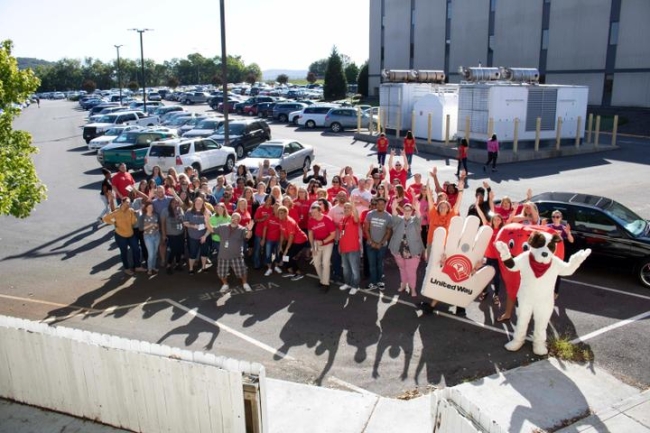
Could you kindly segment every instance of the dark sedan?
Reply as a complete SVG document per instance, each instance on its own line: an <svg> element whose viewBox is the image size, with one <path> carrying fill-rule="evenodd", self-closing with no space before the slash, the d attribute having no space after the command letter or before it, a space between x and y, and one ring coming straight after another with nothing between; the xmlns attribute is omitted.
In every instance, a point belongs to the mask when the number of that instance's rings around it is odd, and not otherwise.
<svg viewBox="0 0 650 433"><path fill-rule="evenodd" d="M565 192L546 192L532 197L531 201L537 205L541 217L551 221L551 215L554 210L561 211L564 219L563 223L569 223L575 242L567 245L567 256L577 249L591 248L593 253L589 260L603 259L608 264L632 269L644 287L650 288L650 223L621 204L611 199L593 195Z"/></svg>

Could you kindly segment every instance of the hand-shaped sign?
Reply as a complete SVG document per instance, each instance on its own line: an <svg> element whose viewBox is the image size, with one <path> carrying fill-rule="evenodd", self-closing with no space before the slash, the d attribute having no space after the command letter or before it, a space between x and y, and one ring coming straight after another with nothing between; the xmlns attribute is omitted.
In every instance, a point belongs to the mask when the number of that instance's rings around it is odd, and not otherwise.
<svg viewBox="0 0 650 433"><path fill-rule="evenodd" d="M492 228L488 226L479 227L480 221L476 216L470 216L464 219L458 216L452 218L449 227L449 231L442 227L436 229L433 236L433 242L422 290L422 295L448 304L466 307L481 293L494 276L495 270L490 266L484 266L475 273L475 265L482 262L484 254L492 235Z"/></svg>

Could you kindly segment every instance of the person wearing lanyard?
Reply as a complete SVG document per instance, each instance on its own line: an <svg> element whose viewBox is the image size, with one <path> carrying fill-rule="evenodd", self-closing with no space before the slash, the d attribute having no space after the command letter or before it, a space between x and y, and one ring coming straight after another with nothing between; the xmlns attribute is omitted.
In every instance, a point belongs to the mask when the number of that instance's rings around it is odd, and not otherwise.
<svg viewBox="0 0 650 433"><path fill-rule="evenodd" d="M252 291L251 287L247 282L247 267L244 261L243 254L243 248L247 241L252 235L253 220L251 220L245 228L240 225L241 216L238 212L234 212L231 216L230 223L222 224L213 229L213 232L219 236L221 241L219 247L217 266L217 274L223 284L220 291L225 292L230 289L227 279L229 271L231 268L236 277L241 279L244 291Z"/></svg>
<svg viewBox="0 0 650 433"><path fill-rule="evenodd" d="M352 295L356 294L360 285L360 221L358 212L355 206L351 202L346 202L343 207L344 215L340 223L340 235L338 247L340 252L343 269L343 274L344 284L339 287L343 291L349 289L349 294Z"/></svg>
<svg viewBox="0 0 650 433"><path fill-rule="evenodd" d="M299 270L296 258L303 250L309 246L307 236L302 230L294 218L290 216L290 210L284 206L280 206L277 212L280 223L280 250L282 254L282 260L286 265L286 274L283 276L289 278L293 281L298 281L304 277Z"/></svg>
<svg viewBox="0 0 650 433"><path fill-rule="evenodd" d="M322 292L328 292L330 283L330 273L332 249L336 233L336 228L334 223L330 217L324 214L318 202L314 202L311 206L310 211L311 216L308 223L308 235L312 251L314 265L319 278L319 284Z"/></svg>
<svg viewBox="0 0 650 433"><path fill-rule="evenodd" d="M211 229L209 221L210 213L206 208L202 199L198 196L194 201L192 209L185 213L185 219L184 224L188 232L188 247L189 253L188 264L189 268L188 270L190 275L194 275L194 266L196 259L200 256L202 266L201 270L207 269L207 259L209 255L210 245L208 239Z"/></svg>
<svg viewBox="0 0 650 433"><path fill-rule="evenodd" d="M162 237L166 239L166 243L170 251L167 257L167 263L166 268L168 274L173 274L173 268L172 266L175 262L175 270L182 270L182 257L184 253L185 245L185 232L183 224L184 218L184 212L179 201L172 199L161 214L161 221Z"/></svg>

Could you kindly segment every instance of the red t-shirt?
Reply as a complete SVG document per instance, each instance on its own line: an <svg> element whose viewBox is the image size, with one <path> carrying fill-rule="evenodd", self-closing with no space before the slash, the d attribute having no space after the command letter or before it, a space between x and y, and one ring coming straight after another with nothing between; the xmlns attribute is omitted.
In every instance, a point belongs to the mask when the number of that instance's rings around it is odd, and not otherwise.
<svg viewBox="0 0 650 433"><path fill-rule="evenodd" d="M323 215L321 220L319 221L311 217L308 222L308 228L313 234L313 239L322 241L326 238L331 234L336 231L336 227L334 223L330 217L326 215ZM333 240L328 243L333 243Z"/></svg>
<svg viewBox="0 0 650 433"><path fill-rule="evenodd" d="M243 227L245 227L249 224L251 220L251 216L250 212L246 211L245 213L241 213L240 211L241 219L239 225Z"/></svg>
<svg viewBox="0 0 650 433"><path fill-rule="evenodd" d="M467 158L468 153L467 149L469 148L465 146L459 146L458 149L458 158L461 159Z"/></svg>
<svg viewBox="0 0 650 433"><path fill-rule="evenodd" d="M272 214L266 222L266 239L269 241L280 241L280 225L281 223L278 217Z"/></svg>
<svg viewBox="0 0 650 433"><path fill-rule="evenodd" d="M389 172L390 178L391 184L395 178L398 178L402 186L406 187L407 173L408 175L407 171L402 168L399 171L395 169L390 169Z"/></svg>
<svg viewBox="0 0 650 433"><path fill-rule="evenodd" d="M340 254L358 251L360 250L360 241L359 237L360 227L360 222L355 222L353 217L347 216L343 218L340 224L340 231L341 235L339 241Z"/></svg>
<svg viewBox="0 0 650 433"><path fill-rule="evenodd" d="M298 224L293 218L289 216L286 220L280 222L280 227L281 233L286 241L292 235L294 236L293 240L293 244L302 244L308 241L307 235L301 229Z"/></svg>
<svg viewBox="0 0 650 433"><path fill-rule="evenodd" d="M257 220L260 220L266 215L270 216L273 215L273 207L267 207L263 205L258 207L255 213L254 218L256 220L254 232L254 235L259 237L263 236L264 228L269 219L261 222Z"/></svg>
<svg viewBox="0 0 650 433"><path fill-rule="evenodd" d="M232 198L228 200L225 199L225 197L222 197L221 202L224 203L225 208L228 214L232 214L234 209L236 205L236 201Z"/></svg>
<svg viewBox="0 0 650 433"><path fill-rule="evenodd" d="M413 154L415 151L415 140L413 139L409 139L405 138L403 142L404 150L405 154Z"/></svg>
<svg viewBox="0 0 650 433"><path fill-rule="evenodd" d="M422 183L413 183L408 186L406 192L408 196L409 194L409 198L412 200L421 193L421 192L423 185ZM415 196L410 196L409 191L409 189L413 191L413 195Z"/></svg>
<svg viewBox="0 0 650 433"><path fill-rule="evenodd" d="M359 219L359 223L362 227L365 222L367 215L370 211L370 209L366 209L361 212ZM364 239L366 238L365 234L366 233L362 231L362 235Z"/></svg>
<svg viewBox="0 0 650 433"><path fill-rule="evenodd" d="M128 186L134 186L135 182L133 178L130 173L126 172L122 173L123 172L119 172L114 175L113 176L111 181L113 186L116 188L123 197L128 197L129 191L125 188Z"/></svg>
<svg viewBox="0 0 650 433"><path fill-rule="evenodd" d="M494 244L497 238L497 236L499 232L499 230L494 230L487 248L485 253L485 257L492 259L497 259L501 256L500 255Z"/></svg>
<svg viewBox="0 0 650 433"><path fill-rule="evenodd" d="M235 187L237 188L233 188L233 197L236 202L244 193L244 189L243 187L241 188Z"/></svg>
<svg viewBox="0 0 650 433"><path fill-rule="evenodd" d="M298 199L294 201L294 206L291 208L297 210L298 215L297 219L295 216L294 218L299 225L303 229L307 229L307 225L309 217L311 202L309 199L305 200ZM294 217L293 216L290 211L290 216Z"/></svg>
<svg viewBox="0 0 650 433"><path fill-rule="evenodd" d="M346 189L342 188L340 186L338 187L331 187L327 190L328 196L328 200L330 203L333 202L339 192L341 191L345 192L347 197L349 195Z"/></svg>
<svg viewBox="0 0 650 433"><path fill-rule="evenodd" d="M388 151L389 143L388 139L385 137L381 137L377 140L376 144L377 152L381 153L385 153Z"/></svg>

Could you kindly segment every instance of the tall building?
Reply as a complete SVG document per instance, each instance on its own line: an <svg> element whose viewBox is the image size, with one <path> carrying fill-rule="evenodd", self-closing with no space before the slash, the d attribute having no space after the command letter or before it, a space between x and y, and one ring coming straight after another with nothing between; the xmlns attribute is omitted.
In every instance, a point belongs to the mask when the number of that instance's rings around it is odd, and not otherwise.
<svg viewBox="0 0 650 433"><path fill-rule="evenodd" d="M539 69L542 83L555 84L577 84L589 86L589 105L650 107L650 0L370 0L370 32L369 93L378 95L382 69L429 69L444 70L450 82L460 82L459 66L480 66L530 67Z"/></svg>

